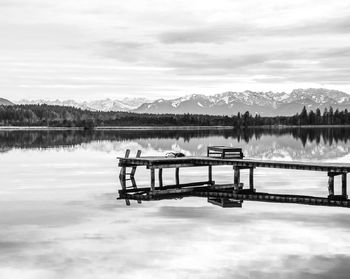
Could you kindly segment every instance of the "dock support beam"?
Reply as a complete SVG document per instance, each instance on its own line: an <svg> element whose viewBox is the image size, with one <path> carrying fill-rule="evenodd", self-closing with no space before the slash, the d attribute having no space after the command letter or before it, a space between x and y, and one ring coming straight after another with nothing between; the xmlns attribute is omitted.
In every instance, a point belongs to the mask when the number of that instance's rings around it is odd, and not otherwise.
<svg viewBox="0 0 350 279"><path fill-rule="evenodd" d="M180 183L179 176L179 168L176 168L175 173L176 186L177 185L181 184Z"/></svg>
<svg viewBox="0 0 350 279"><path fill-rule="evenodd" d="M254 189L254 168L250 168L249 171L249 188L253 193Z"/></svg>
<svg viewBox="0 0 350 279"><path fill-rule="evenodd" d="M163 175L163 169L160 168L158 172L159 180L159 187L163 187L163 178L162 173Z"/></svg>
<svg viewBox="0 0 350 279"><path fill-rule="evenodd" d="M132 167L130 174L130 178L132 179L134 178L137 167L138 166L133 166L135 167ZM139 158L141 154L141 150L138 150L136 156L136 158Z"/></svg>
<svg viewBox="0 0 350 279"><path fill-rule="evenodd" d="M239 186L240 180L240 169L238 167L234 167L234 184L237 188Z"/></svg>
<svg viewBox="0 0 350 279"><path fill-rule="evenodd" d="M212 165L208 166L208 177L209 185L213 185L212 174L212 166L210 166Z"/></svg>
<svg viewBox="0 0 350 279"><path fill-rule="evenodd" d="M333 174L329 172L328 175L329 179L328 180L328 185L329 197L333 197L334 195L334 174Z"/></svg>
<svg viewBox="0 0 350 279"><path fill-rule="evenodd" d="M119 176L121 187L122 185L122 190L126 191L126 167L124 166L122 166L120 172ZM125 153L125 158L128 158L130 153L130 151L128 148ZM129 199L125 199L126 205L129 206L130 204L130 203Z"/></svg>
<svg viewBox="0 0 350 279"><path fill-rule="evenodd" d="M347 193L347 173L342 173L342 194L343 198L347 199L348 198Z"/></svg>
<svg viewBox="0 0 350 279"><path fill-rule="evenodd" d="M150 169L151 179L151 191L154 192L155 188L155 169L153 168Z"/></svg>

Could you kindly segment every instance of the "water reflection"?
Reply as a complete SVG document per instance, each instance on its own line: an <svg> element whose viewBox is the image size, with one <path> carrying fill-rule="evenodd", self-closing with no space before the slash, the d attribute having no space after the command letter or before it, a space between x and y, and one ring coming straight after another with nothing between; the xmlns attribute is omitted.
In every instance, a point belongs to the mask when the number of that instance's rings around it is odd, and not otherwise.
<svg viewBox="0 0 350 279"><path fill-rule="evenodd" d="M349 129L296 129L227 131L108 131L84 132L80 131L0 132L0 144L3 151L0 155L0 278L236 278L347 278L350 271L347 263L350 258L350 220L349 209L249 202L241 209L224 209L211 205L199 198L153 202L134 203L127 208L124 202L115 200L118 177L116 155L123 155L126 149L142 149L145 154L160 155L171 149L180 149L189 154L205 154L205 147L210 144L239 145L249 157L291 160L349 160ZM305 194L325 196L327 192L327 176L320 173L257 168L256 173L257 189L267 192ZM232 181L232 169L219 168L214 170L214 178L217 183ZM203 170L199 168L180 169L184 182L189 182L203 175ZM149 172L143 168L137 170L138 181L146 186L149 181ZM173 173L164 171L165 183L170 184L174 180ZM242 182L246 183L248 176L242 170Z"/></svg>
<svg viewBox="0 0 350 279"><path fill-rule="evenodd" d="M207 145L225 145L242 147L246 156L253 158L296 160L322 160L340 158L349 154L348 142L350 138L350 128L291 128L269 129L258 128L227 130L189 130L183 131L179 130L121 131L113 131L109 130L101 131L0 131L0 151L4 152L14 149L28 149L69 148L76 146L82 146L89 149L122 152L126 141L131 141L135 143L135 149L140 148L149 153L159 153L158 155L170 150L178 150L190 155L205 155Z"/></svg>

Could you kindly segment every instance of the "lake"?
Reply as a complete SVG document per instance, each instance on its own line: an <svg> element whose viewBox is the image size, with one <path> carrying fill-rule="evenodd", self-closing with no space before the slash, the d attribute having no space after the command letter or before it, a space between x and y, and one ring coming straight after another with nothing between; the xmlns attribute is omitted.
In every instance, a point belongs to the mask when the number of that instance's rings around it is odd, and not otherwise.
<svg viewBox="0 0 350 279"><path fill-rule="evenodd" d="M128 208L123 200L116 200L119 183L118 177L119 173L116 157L124 155L126 149L131 149L132 156L140 148L144 155L162 155L173 150L180 151L187 155L205 155L207 145L224 145L241 147L247 158L294 161L298 160L328 162L350 162L350 128L285 128L281 129L269 129L178 131L0 131L0 252L0 278L226 278L348 278L350 270L350 209L289 204L262 203L245 201L242 208L222 208L215 206L200 198L189 198L138 203L133 200ZM259 191L327 196L327 173L259 168L255 172L255 185ZM213 179L219 183L233 180L232 167L213 167ZM203 168L180 169L182 182L202 180ZM135 175L138 186L149 186L149 173L140 167ZM164 183L174 183L174 175L169 169L163 172ZM248 183L248 171L242 171L241 182ZM337 176L335 182L336 193L340 193L340 182Z"/></svg>

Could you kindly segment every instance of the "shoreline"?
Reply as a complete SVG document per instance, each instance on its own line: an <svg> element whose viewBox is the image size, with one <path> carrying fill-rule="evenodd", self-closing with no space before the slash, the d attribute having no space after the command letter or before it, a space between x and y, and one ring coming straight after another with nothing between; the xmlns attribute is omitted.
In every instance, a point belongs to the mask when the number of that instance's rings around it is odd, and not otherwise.
<svg viewBox="0 0 350 279"><path fill-rule="evenodd" d="M133 131L140 130L229 130L235 128L232 126L98 126L90 129L86 129L83 127L60 127L38 126L0 126L0 131L63 131L67 130L84 131L84 130L89 131L93 131L100 130L98 131L107 130Z"/></svg>
<svg viewBox="0 0 350 279"><path fill-rule="evenodd" d="M350 124L345 125L274 125L252 126L243 127L225 126L99 126L89 129L82 127L60 127L38 126L0 126L0 131L85 131L94 131L96 130L101 131L105 130L116 131L129 131L144 130L142 131L151 130L214 130L220 130L243 129L275 129L298 128L350 128Z"/></svg>

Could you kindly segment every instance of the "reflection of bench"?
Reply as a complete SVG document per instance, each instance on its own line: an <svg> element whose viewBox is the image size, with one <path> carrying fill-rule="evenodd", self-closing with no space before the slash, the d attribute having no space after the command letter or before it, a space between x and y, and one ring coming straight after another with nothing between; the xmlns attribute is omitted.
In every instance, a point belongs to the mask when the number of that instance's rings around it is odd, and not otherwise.
<svg viewBox="0 0 350 279"><path fill-rule="evenodd" d="M224 146L208 146L207 149L207 155L208 157L224 159L243 159L244 156L241 148L235 148Z"/></svg>

